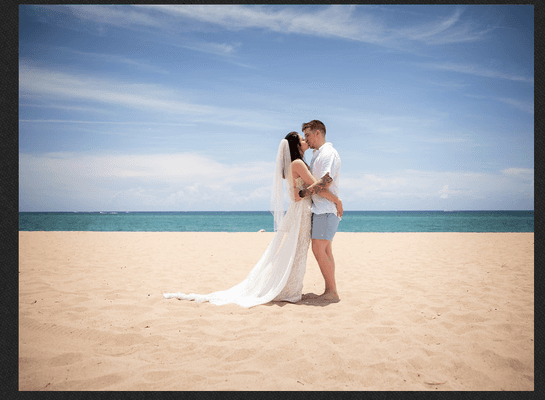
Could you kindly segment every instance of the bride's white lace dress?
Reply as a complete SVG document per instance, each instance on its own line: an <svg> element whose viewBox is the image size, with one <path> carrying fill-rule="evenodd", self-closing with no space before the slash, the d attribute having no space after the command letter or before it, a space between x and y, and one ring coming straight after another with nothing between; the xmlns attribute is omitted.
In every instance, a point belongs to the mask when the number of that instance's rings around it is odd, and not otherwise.
<svg viewBox="0 0 545 400"><path fill-rule="evenodd" d="M200 294L168 293L162 294L166 298L174 298L203 302L207 301L217 305L232 303L245 307L250 307L274 301L280 301L297 302L301 300L304 275L306 268L306 263L311 233L311 201L309 197L296 202L290 194L291 203L271 242L258 262L243 281L230 289L216 292L205 295ZM301 188L304 182L300 177L295 182L297 187Z"/></svg>

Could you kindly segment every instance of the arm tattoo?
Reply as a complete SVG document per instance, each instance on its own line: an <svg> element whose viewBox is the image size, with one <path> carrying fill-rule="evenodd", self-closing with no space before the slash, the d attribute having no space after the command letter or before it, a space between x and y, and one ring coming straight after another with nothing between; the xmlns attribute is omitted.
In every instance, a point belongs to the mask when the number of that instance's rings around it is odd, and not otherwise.
<svg viewBox="0 0 545 400"><path fill-rule="evenodd" d="M327 190L327 184L324 182L320 182L318 183L300 191L299 193L300 197L304 197L312 195L321 192L319 191Z"/></svg>
<svg viewBox="0 0 545 400"><path fill-rule="evenodd" d="M299 193L299 195L301 198L315 194L328 189L328 185L332 182L332 178L327 174L319 181L312 185L307 188L302 189Z"/></svg>

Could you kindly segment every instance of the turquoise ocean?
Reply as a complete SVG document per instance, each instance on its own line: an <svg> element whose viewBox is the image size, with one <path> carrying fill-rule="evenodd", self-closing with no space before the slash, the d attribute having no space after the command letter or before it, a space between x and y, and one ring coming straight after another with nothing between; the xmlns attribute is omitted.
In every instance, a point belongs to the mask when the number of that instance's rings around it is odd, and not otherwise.
<svg viewBox="0 0 545 400"><path fill-rule="evenodd" d="M106 212L19 212L19 231L116 231L127 232L132 231L155 232L256 232L264 228L267 232L273 232L273 216L269 211L240 212L139 212L110 211ZM534 211L345 211L338 228L338 232L534 232Z"/></svg>

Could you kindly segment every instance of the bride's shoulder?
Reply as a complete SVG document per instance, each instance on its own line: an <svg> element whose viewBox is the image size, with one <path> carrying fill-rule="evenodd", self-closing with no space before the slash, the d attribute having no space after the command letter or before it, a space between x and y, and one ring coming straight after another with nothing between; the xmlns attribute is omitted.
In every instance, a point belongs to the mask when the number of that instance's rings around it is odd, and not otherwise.
<svg viewBox="0 0 545 400"><path fill-rule="evenodd" d="M299 176L302 172L302 169L307 167L306 166L305 164L301 159L297 159L293 161L292 161L291 165L292 169L292 171L296 172Z"/></svg>
<svg viewBox="0 0 545 400"><path fill-rule="evenodd" d="M303 177L308 175L310 171L309 170L307 165L304 161L300 159L295 159L297 160L292 161L291 166L294 178Z"/></svg>
<svg viewBox="0 0 545 400"><path fill-rule="evenodd" d="M292 168L299 168L303 167L306 168L306 164L301 159L297 159L293 161L292 160L291 166L292 164Z"/></svg>

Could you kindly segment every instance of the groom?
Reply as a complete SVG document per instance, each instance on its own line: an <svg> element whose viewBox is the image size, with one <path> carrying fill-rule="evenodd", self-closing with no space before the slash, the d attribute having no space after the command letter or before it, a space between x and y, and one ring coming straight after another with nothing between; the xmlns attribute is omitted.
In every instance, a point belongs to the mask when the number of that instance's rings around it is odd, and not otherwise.
<svg viewBox="0 0 545 400"><path fill-rule="evenodd" d="M339 301L335 279L335 264L332 251L332 240L337 230L340 219L337 215L338 211L334 203L318 194L322 190L329 189L334 195L338 196L339 190L338 185L341 163L339 155L330 142L325 141L326 127L320 120L313 120L302 125L302 130L305 136L305 140L310 148L314 149L310 167L312 175L319 181L298 193L302 197L312 195L312 249L325 281L325 292L316 299ZM333 180L327 187L319 180L328 173ZM339 215L342 216L342 205ZM305 299L311 297L305 295Z"/></svg>

